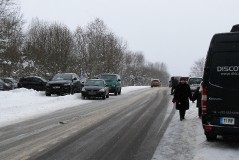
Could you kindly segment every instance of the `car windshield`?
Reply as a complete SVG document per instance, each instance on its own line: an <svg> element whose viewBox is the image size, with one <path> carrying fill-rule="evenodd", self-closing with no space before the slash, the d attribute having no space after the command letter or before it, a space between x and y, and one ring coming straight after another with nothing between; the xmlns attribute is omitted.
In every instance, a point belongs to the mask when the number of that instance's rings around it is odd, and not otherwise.
<svg viewBox="0 0 239 160"><path fill-rule="evenodd" d="M69 80L72 80L72 75L70 74L58 74L54 76L52 80L55 81Z"/></svg>
<svg viewBox="0 0 239 160"><path fill-rule="evenodd" d="M239 71L238 60L239 56L237 52L231 52L229 53L222 52L218 53L214 53L212 62L213 61L212 65L210 69L210 73L209 82L213 85L223 88L234 89L239 89Z"/></svg>
<svg viewBox="0 0 239 160"><path fill-rule="evenodd" d="M159 80L152 80L152 82L159 82Z"/></svg>
<svg viewBox="0 0 239 160"><path fill-rule="evenodd" d="M203 78L190 78L188 84L191 85L195 84L198 85L201 83L202 79Z"/></svg>
<svg viewBox="0 0 239 160"><path fill-rule="evenodd" d="M104 82L101 80L90 80L86 81L85 87L86 86L104 86Z"/></svg>
<svg viewBox="0 0 239 160"><path fill-rule="evenodd" d="M101 77L99 78L106 80L117 80L117 76L115 75L101 75Z"/></svg>

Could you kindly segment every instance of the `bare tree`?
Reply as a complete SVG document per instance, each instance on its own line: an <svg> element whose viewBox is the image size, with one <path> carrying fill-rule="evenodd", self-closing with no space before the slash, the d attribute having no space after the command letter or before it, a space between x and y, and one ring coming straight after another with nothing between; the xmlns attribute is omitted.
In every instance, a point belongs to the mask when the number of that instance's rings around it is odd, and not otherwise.
<svg viewBox="0 0 239 160"><path fill-rule="evenodd" d="M73 50L74 44L73 40L73 36L71 32L65 25L56 23L49 24L49 23L39 21L38 19L35 19L29 28L25 42L25 49L24 51L26 68L31 72L39 75L43 75L43 76L47 73L54 74L60 71L64 72L69 71L73 68L74 63L72 62ZM29 74L31 73L26 73Z"/></svg>
<svg viewBox="0 0 239 160"><path fill-rule="evenodd" d="M203 75L205 62L205 58L203 58L205 57L201 58L195 61L192 67L191 66L190 76L195 77L202 77Z"/></svg>
<svg viewBox="0 0 239 160"><path fill-rule="evenodd" d="M19 66L19 62L21 57L21 47L23 39L22 28L23 24L22 15L20 14L20 10L18 6L15 2L15 0L0 0L0 56L0 64L1 66L0 73L2 73L2 76L12 76L13 72L15 72Z"/></svg>

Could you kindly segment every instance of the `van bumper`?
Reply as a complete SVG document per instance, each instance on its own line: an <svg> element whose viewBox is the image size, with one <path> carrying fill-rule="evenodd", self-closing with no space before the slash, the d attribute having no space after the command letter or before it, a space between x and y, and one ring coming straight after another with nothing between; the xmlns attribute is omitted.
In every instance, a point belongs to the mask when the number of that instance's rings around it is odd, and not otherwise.
<svg viewBox="0 0 239 160"><path fill-rule="evenodd" d="M224 135L239 135L239 127L231 126L224 126L208 125L203 125L203 126L205 133L205 134L209 134ZM208 126L210 126L209 129L211 126L211 130L208 130Z"/></svg>

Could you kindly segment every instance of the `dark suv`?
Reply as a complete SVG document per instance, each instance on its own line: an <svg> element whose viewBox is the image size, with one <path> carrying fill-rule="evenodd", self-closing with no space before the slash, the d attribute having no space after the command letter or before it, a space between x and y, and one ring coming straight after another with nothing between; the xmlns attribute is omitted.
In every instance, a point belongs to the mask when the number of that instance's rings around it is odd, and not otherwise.
<svg viewBox="0 0 239 160"><path fill-rule="evenodd" d="M218 134L224 136L231 135L239 135L239 70L239 32L232 32L228 33L215 34L212 39L209 48L207 55L206 60L204 71L203 81L202 100L202 122L206 137L208 141L216 139Z"/></svg>
<svg viewBox="0 0 239 160"><path fill-rule="evenodd" d="M39 91L45 91L47 80L44 79L44 78L36 76L27 76L29 77L24 77L20 78L18 84L18 88L22 88L23 86L23 88L32 89Z"/></svg>
<svg viewBox="0 0 239 160"><path fill-rule="evenodd" d="M99 78L105 80L107 86L109 87L109 91L110 93L114 93L115 95L119 94L120 96L121 92L121 80L120 75L116 74L101 74Z"/></svg>
<svg viewBox="0 0 239 160"><path fill-rule="evenodd" d="M81 92L82 87L83 87L79 77L77 74L73 73L57 73L53 78L53 79L46 84L46 93L45 91L46 96L51 96L51 94L63 95L68 94L73 94L77 92Z"/></svg>

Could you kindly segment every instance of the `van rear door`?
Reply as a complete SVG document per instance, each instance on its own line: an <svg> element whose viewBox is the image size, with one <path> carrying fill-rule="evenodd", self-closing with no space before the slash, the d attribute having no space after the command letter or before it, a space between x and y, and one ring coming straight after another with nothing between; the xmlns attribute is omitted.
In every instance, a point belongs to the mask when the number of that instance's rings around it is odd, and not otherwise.
<svg viewBox="0 0 239 160"><path fill-rule="evenodd" d="M227 51L223 51L221 52L216 52L212 53L211 58L211 63L208 80L207 91L207 112L211 114L214 118L213 117L212 123L217 124L222 124L222 118L225 117L239 118L239 52L232 51L228 52Z"/></svg>

